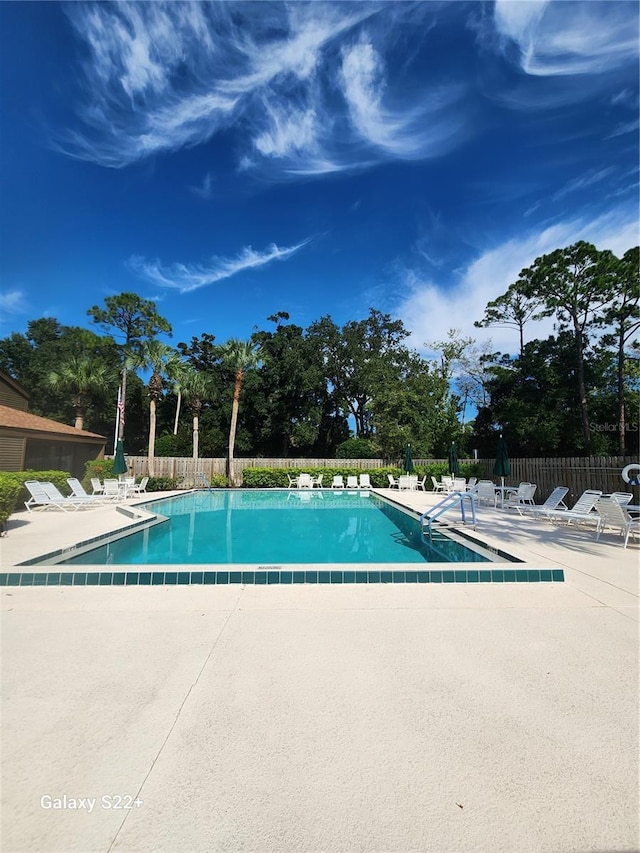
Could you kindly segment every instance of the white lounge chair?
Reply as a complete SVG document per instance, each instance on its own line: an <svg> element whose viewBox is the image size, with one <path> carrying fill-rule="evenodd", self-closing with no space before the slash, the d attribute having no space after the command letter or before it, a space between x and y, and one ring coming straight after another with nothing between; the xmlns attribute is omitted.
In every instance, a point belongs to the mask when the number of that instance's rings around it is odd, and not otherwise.
<svg viewBox="0 0 640 853"><path fill-rule="evenodd" d="M549 510L539 513L541 516L551 521L556 521L570 523L584 523L593 522L598 523L599 516L595 509L598 500L602 494L602 490L585 490L570 510Z"/></svg>
<svg viewBox="0 0 640 853"><path fill-rule="evenodd" d="M371 489L372 487L369 474L361 474L359 477L359 489Z"/></svg>
<svg viewBox="0 0 640 853"><path fill-rule="evenodd" d="M477 478L475 477L470 477L467 482L466 486L466 490L468 491L472 491L475 486L477 482Z"/></svg>
<svg viewBox="0 0 640 853"><path fill-rule="evenodd" d="M347 489L358 489L358 479L357 475L347 475L347 481L346 485Z"/></svg>
<svg viewBox="0 0 640 853"><path fill-rule="evenodd" d="M92 494L88 494L80 482L77 478L67 478L67 482L72 490L72 496L90 501L95 504L103 503L108 498L102 493Z"/></svg>
<svg viewBox="0 0 640 853"><path fill-rule="evenodd" d="M633 497L633 493L621 492L615 492L608 495L611 499L615 500L623 506L624 506L632 502Z"/></svg>
<svg viewBox="0 0 640 853"><path fill-rule="evenodd" d="M332 489L344 489L344 481L342 475L334 475L331 486Z"/></svg>
<svg viewBox="0 0 640 853"><path fill-rule="evenodd" d="M567 487L555 487L543 504L537 505L521 505L517 508L521 516L523 510L534 515L543 514L548 510L567 510L568 508L563 500L569 490Z"/></svg>
<svg viewBox="0 0 640 853"><path fill-rule="evenodd" d="M618 532L624 537L624 542L623 546L626 550L630 533L635 531L640 532L640 517L632 517L629 513L619 501L612 497L606 498L600 497L596 503L596 509L599 515L599 522L596 534L596 540L598 540L602 531L609 527Z"/></svg>
<svg viewBox="0 0 640 853"><path fill-rule="evenodd" d="M84 496L72 495L68 497L64 496L54 484L50 482L41 482L41 486L50 499L56 501L66 503L70 506L75 503L78 508L95 506L95 497L85 494Z"/></svg>
<svg viewBox="0 0 640 853"><path fill-rule="evenodd" d="M97 477L92 477L90 481L92 486L93 492L94 495L99 494L104 494L104 486Z"/></svg>
<svg viewBox="0 0 640 853"><path fill-rule="evenodd" d="M62 496L58 498L52 496L45 487L45 484L38 481L25 481L25 485L31 496L25 503L25 507L29 511L40 509L44 510L53 508L57 508L66 511L75 511L79 508L79 504L77 500L71 500ZM47 486L51 486L50 482Z"/></svg>

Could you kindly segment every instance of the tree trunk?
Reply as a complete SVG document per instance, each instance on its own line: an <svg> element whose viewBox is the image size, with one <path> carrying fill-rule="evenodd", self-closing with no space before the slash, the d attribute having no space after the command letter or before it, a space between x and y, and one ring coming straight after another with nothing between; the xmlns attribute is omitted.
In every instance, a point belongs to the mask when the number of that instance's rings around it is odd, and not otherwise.
<svg viewBox="0 0 640 853"><path fill-rule="evenodd" d="M578 381L583 439L585 444L585 450L589 453L591 441L588 406L584 374L584 363L583 340L582 331L578 325L577 318L574 317L574 328L576 344Z"/></svg>
<svg viewBox="0 0 640 853"><path fill-rule="evenodd" d="M194 414L193 419L193 450L194 472L194 476L197 471L198 450L199 438L199 419L197 414Z"/></svg>
<svg viewBox="0 0 640 853"><path fill-rule="evenodd" d="M118 423L118 440L124 440L125 409L126 399L127 369L123 367L121 385L121 399L122 407Z"/></svg>
<svg viewBox="0 0 640 853"><path fill-rule="evenodd" d="M227 475L230 486L236 486L233 468L234 450L240 395L243 377L243 371L237 371L235 380L231 419L229 435L227 463Z"/></svg>
<svg viewBox="0 0 640 853"><path fill-rule="evenodd" d="M175 415L173 435L177 435L179 418L181 406L181 401L182 395L180 390L178 390L177 395L176 411Z"/></svg>
<svg viewBox="0 0 640 853"><path fill-rule="evenodd" d="M619 454L624 457L626 446L626 424L624 394L625 359L624 348L624 334L621 328L618 341L617 387L618 407L618 432Z"/></svg>
<svg viewBox="0 0 640 853"><path fill-rule="evenodd" d="M75 418L75 428L79 430L83 430L84 421L83 418L83 412L77 408Z"/></svg>
<svg viewBox="0 0 640 853"><path fill-rule="evenodd" d="M155 476L154 454L155 450L156 415L156 401L152 397L150 400L150 423L149 434L148 457L148 468L149 476L151 477Z"/></svg>

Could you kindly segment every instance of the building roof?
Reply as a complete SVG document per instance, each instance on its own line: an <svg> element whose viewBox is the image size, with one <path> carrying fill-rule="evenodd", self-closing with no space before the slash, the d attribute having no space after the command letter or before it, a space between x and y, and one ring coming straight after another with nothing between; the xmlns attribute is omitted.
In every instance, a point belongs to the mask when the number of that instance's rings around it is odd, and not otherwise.
<svg viewBox="0 0 640 853"><path fill-rule="evenodd" d="M0 405L0 429L5 428L51 434L72 437L97 439L104 441L104 436L83 430L79 430L72 426L9 407Z"/></svg>
<svg viewBox="0 0 640 853"><path fill-rule="evenodd" d="M0 370L0 380L28 401L30 396L24 387L3 370Z"/></svg>

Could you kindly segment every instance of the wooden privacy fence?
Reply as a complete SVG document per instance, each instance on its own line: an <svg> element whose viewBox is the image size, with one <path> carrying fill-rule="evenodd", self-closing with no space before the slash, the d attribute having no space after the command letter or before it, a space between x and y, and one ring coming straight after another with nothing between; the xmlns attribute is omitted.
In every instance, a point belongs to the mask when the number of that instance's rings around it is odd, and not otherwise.
<svg viewBox="0 0 640 853"><path fill-rule="evenodd" d="M621 478L621 471L627 464L638 463L631 457L615 456L599 457L516 458L510 460L512 474L504 481L509 485L525 481L537 484L536 501L541 503L557 485L567 486L571 497L576 497L588 488L600 489L605 493L617 491L632 491ZM388 464L383 459L259 458L235 458L234 465L236 475L241 475L243 469L261 467L306 469L328 467L345 467L367 470L383 467ZM197 468L191 457L156 457L154 461L155 476L176 479L185 486L194 485L196 471L202 473L208 480L214 474L226 474L226 458L202 458L197 460ZM146 456L128 456L127 460L135 477L141 477L147 473L148 461ZM461 459L461 464L478 464L485 477L497 481L492 471L495 459ZM415 459L415 465L437 464L447 464L447 459ZM639 502L636 489L634 502Z"/></svg>

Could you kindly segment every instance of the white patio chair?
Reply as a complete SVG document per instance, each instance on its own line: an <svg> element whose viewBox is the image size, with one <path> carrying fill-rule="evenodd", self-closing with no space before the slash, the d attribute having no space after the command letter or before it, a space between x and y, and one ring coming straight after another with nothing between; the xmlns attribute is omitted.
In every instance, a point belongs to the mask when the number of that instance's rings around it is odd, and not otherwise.
<svg viewBox="0 0 640 853"><path fill-rule="evenodd" d="M506 494L506 499L504 503L504 508L517 508L522 505L533 505L533 498L538 485L527 482L521 482L517 488L518 489L508 490Z"/></svg>
<svg viewBox="0 0 640 853"><path fill-rule="evenodd" d="M313 478L313 486L317 488L322 488L323 473L322 475L322 473L317 476L317 477Z"/></svg>
<svg viewBox="0 0 640 853"><path fill-rule="evenodd" d="M444 491L448 493L453 490L453 477L446 475L442 475L441 479L443 486Z"/></svg>
<svg viewBox="0 0 640 853"><path fill-rule="evenodd" d="M297 479L297 489L309 489L313 488L313 480L311 475L307 473L300 473Z"/></svg>
<svg viewBox="0 0 640 853"><path fill-rule="evenodd" d="M118 479L112 478L105 478L104 483L104 492L106 496L113 500L116 500L122 497L122 491Z"/></svg>
<svg viewBox="0 0 640 853"><path fill-rule="evenodd" d="M138 484L134 484L132 491L135 494L139 494L146 493L146 487L150 478L146 475Z"/></svg>
<svg viewBox="0 0 640 853"><path fill-rule="evenodd" d="M612 497L606 498L597 498L596 509L599 515L599 521L596 533L596 540L598 540L602 531L609 527L624 537L623 549L627 547L629 537L632 532L640 532L640 517L632 517L622 504Z"/></svg>
<svg viewBox="0 0 640 853"><path fill-rule="evenodd" d="M478 504L485 502L494 506L494 509L497 505L498 493L493 482L488 480L480 480L475 487L474 492Z"/></svg>
<svg viewBox="0 0 640 853"><path fill-rule="evenodd" d="M416 490L419 490L426 491L426 475L421 479L417 479L416 486L415 485Z"/></svg>
<svg viewBox="0 0 640 853"><path fill-rule="evenodd" d="M334 475L332 480L331 489L344 489L344 481L342 475Z"/></svg>
<svg viewBox="0 0 640 853"><path fill-rule="evenodd" d="M399 488L399 481L392 476L391 474L387 474L388 481L389 485L389 488Z"/></svg>
<svg viewBox="0 0 640 853"><path fill-rule="evenodd" d="M466 479L462 478L454 477L451 491L462 492L466 492Z"/></svg>
<svg viewBox="0 0 640 853"><path fill-rule="evenodd" d="M288 488L292 488L297 487L297 477L286 474L288 481Z"/></svg>
<svg viewBox="0 0 640 853"><path fill-rule="evenodd" d="M433 486L433 491L436 493L443 493L446 491L443 482L438 482L434 476L430 476Z"/></svg>
<svg viewBox="0 0 640 853"><path fill-rule="evenodd" d="M359 489L371 489L372 487L369 474L361 474L359 477Z"/></svg>
<svg viewBox="0 0 640 853"><path fill-rule="evenodd" d="M398 480L398 490L411 490L411 477L408 475L401 475Z"/></svg>

